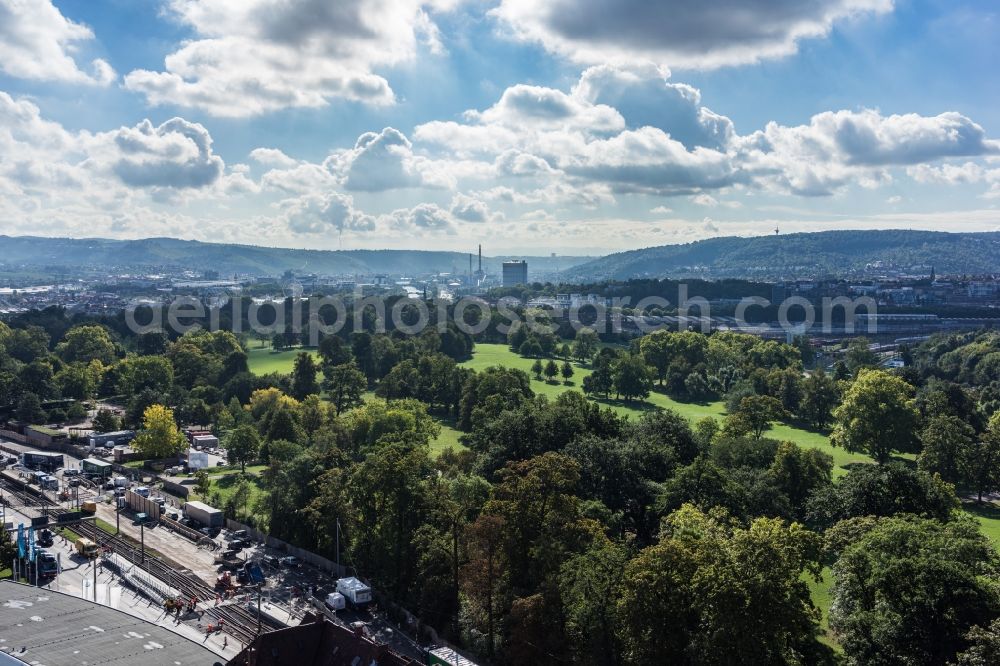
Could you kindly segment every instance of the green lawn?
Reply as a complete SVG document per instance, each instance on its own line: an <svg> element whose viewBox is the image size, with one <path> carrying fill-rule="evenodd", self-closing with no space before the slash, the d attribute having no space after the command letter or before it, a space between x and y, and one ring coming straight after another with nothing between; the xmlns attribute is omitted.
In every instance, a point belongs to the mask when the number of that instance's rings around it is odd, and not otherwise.
<svg viewBox="0 0 1000 666"><path fill-rule="evenodd" d="M465 450L467 447L458 440L462 433L454 427L449 420L438 419L441 431L437 438L430 443L430 454L432 458L437 457L440 452L449 447L457 451Z"/></svg>
<svg viewBox="0 0 1000 666"><path fill-rule="evenodd" d="M1000 550L1000 506L993 503L986 503L979 505L973 502L963 502L963 510L967 513L975 518L980 523L982 532L991 539L996 547Z"/></svg>
<svg viewBox="0 0 1000 666"><path fill-rule="evenodd" d="M210 477L210 485L209 496L218 493L221 499L223 504L232 496L236 489L241 478L241 474L237 473L229 473L219 476ZM248 473L246 478L250 485L250 498L248 501L248 507L253 501L262 491L260 479L258 474L251 474L248 467ZM257 466L262 469L264 466Z"/></svg>
<svg viewBox="0 0 1000 666"><path fill-rule="evenodd" d="M638 417L645 411L657 408L671 409L694 422L707 416L721 420L725 418L725 410L723 401L704 403L691 403L678 401L661 392L653 392L646 400L629 403L621 401L597 401L619 413L632 417ZM869 458L861 454L854 454L830 445L828 437L824 434L780 423L772 428L766 435L778 439L792 441L802 446L819 448L833 456L835 464L835 476L839 477L846 473L848 464L862 462L870 462ZM480 371L491 366L499 365L521 369L530 375L534 359L522 357L514 353L505 344L477 344L472 358L461 365ZM532 379L531 387L537 393L553 398L568 390L581 390L583 378L592 373L588 367L574 362L575 373L568 386L560 382L556 384Z"/></svg>
<svg viewBox="0 0 1000 666"><path fill-rule="evenodd" d="M251 373L262 375L276 372L284 374L288 374L292 372L295 356L302 351L306 351L314 356L318 356L318 351L314 349L295 348L279 351L272 351L270 346L261 347L252 342L247 352L248 356L248 365Z"/></svg>
<svg viewBox="0 0 1000 666"><path fill-rule="evenodd" d="M809 576L805 577L810 589L812 602L820 609L822 615L820 626L823 633L820 637L821 642L838 650L840 649L835 636L829 629L829 611L832 600L832 593L833 575L830 567L824 567L821 574L822 580L818 582Z"/></svg>

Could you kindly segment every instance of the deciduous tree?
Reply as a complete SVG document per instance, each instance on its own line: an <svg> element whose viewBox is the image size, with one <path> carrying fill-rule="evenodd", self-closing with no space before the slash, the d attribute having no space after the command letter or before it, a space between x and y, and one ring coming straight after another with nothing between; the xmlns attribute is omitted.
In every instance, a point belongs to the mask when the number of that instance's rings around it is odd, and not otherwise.
<svg viewBox="0 0 1000 666"><path fill-rule="evenodd" d="M965 519L943 524L935 520L901 517L884 519L845 549L834 566L833 602L830 617L830 625L839 635L849 664L946 664L969 645L966 636L973 626L986 626L996 615L1000 600L994 579L997 573L995 552L974 521Z"/></svg>
<svg viewBox="0 0 1000 666"><path fill-rule="evenodd" d="M957 417L949 415L939 415L930 419L920 434L922 449L918 457L918 468L931 474L938 474L946 481L954 485L963 481L963 461L967 460L976 435L972 427Z"/></svg>
<svg viewBox="0 0 1000 666"><path fill-rule="evenodd" d="M862 369L845 393L842 404L834 411L835 427L831 437L831 443L852 452L860 452L868 454L880 464L886 463L894 452L915 452L919 450L917 431L919 416L913 402L913 388L908 383L892 374L881 370Z"/></svg>
<svg viewBox="0 0 1000 666"><path fill-rule="evenodd" d="M245 473L246 464L256 459L260 452L261 442L257 429L250 425L239 425L226 438L226 449L230 461L240 464L241 472Z"/></svg>
<svg viewBox="0 0 1000 666"><path fill-rule="evenodd" d="M363 373L352 363L348 362L337 366L324 366L324 387L338 417L343 411L361 403L363 394L367 388L367 381Z"/></svg>
<svg viewBox="0 0 1000 666"><path fill-rule="evenodd" d="M142 429L132 442L132 447L143 456L149 458L168 458L179 454L187 445L186 439L177 427L172 410L162 405L153 404L144 411Z"/></svg>

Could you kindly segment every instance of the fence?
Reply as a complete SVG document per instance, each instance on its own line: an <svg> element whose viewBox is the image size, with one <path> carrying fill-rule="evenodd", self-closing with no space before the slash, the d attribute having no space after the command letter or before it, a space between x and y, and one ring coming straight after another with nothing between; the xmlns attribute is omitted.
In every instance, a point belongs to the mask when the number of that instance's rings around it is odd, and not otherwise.
<svg viewBox="0 0 1000 666"><path fill-rule="evenodd" d="M103 556L104 566L120 575L124 583L136 590L159 605L169 598L175 598L180 595L176 590L136 566L115 553L110 553Z"/></svg>
<svg viewBox="0 0 1000 666"><path fill-rule="evenodd" d="M187 486L159 477L162 484L162 489L167 492L186 500L189 494L190 490Z"/></svg>
<svg viewBox="0 0 1000 666"><path fill-rule="evenodd" d="M144 497L132 490L127 490L125 494L126 504L136 512L146 514L148 520L153 521L159 521L161 514L161 506L150 498Z"/></svg>
<svg viewBox="0 0 1000 666"><path fill-rule="evenodd" d="M215 542L198 531L184 525L177 521L171 519L165 516L160 516L160 522L169 529L187 538L196 543L206 540L215 546Z"/></svg>
<svg viewBox="0 0 1000 666"><path fill-rule="evenodd" d="M0 436L1 436L21 444L28 444L28 439L23 435L14 431L4 429L0 429ZM10 450L6 449L4 446L4 450Z"/></svg>

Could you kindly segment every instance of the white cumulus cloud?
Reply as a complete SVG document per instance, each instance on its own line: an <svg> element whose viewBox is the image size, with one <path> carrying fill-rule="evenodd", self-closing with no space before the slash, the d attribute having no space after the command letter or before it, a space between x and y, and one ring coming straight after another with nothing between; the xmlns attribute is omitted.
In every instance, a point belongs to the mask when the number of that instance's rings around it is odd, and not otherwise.
<svg viewBox="0 0 1000 666"><path fill-rule="evenodd" d="M163 71L134 70L125 77L125 87L144 94L151 104L172 104L196 108L221 117L249 117L283 109L323 107L335 98L377 105L392 104L396 98L387 80L373 70L413 59L422 41L437 49L437 31L420 0L185 0L169 0L170 13L198 35L166 57Z"/></svg>
<svg viewBox="0 0 1000 666"><path fill-rule="evenodd" d="M0 0L0 71L17 78L83 84L108 85L118 78L112 67L104 59L94 59L84 71L73 55L80 43L94 40L94 35L89 27L69 20L48 0Z"/></svg>
<svg viewBox="0 0 1000 666"><path fill-rule="evenodd" d="M800 40L827 35L838 21L861 15L885 13L892 10L893 0L546 0L503 0L493 13L515 38L540 43L546 49L582 63L627 62L641 59L671 66L703 69L756 62L762 59L785 56L796 52Z"/></svg>

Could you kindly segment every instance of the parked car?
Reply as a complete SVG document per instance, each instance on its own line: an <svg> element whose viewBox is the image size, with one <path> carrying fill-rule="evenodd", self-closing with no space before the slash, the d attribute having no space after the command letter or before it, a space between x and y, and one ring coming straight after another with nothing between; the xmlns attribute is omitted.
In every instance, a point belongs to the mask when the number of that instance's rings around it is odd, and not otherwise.
<svg viewBox="0 0 1000 666"><path fill-rule="evenodd" d="M141 486L136 488L134 492L142 497L147 498L150 496L150 489L145 486Z"/></svg>
<svg viewBox="0 0 1000 666"><path fill-rule="evenodd" d="M248 532L244 529L231 531L227 536L227 539L231 541L242 540L248 539Z"/></svg>
<svg viewBox="0 0 1000 666"><path fill-rule="evenodd" d="M281 558L280 559L280 563L284 566L288 568L299 568L301 565L299 559L294 556L286 556Z"/></svg>
<svg viewBox="0 0 1000 666"><path fill-rule="evenodd" d="M274 568L279 567L281 563L281 559L276 556L272 555L265 555L262 559L263 563L268 566Z"/></svg>
<svg viewBox="0 0 1000 666"><path fill-rule="evenodd" d="M78 476L81 474L81 470L77 468L69 468L63 470L63 476L66 477Z"/></svg>
<svg viewBox="0 0 1000 666"><path fill-rule="evenodd" d="M69 479L68 485L71 487L75 487L79 486L82 482L80 478L74 478L76 477Z"/></svg>

